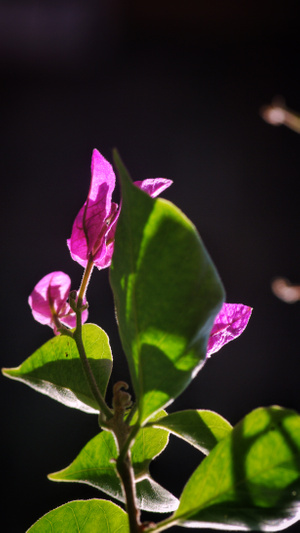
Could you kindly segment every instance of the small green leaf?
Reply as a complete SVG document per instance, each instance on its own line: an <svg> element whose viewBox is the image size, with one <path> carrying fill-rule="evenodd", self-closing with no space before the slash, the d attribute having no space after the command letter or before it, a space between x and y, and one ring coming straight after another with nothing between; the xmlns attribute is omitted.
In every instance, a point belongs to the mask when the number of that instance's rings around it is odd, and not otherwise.
<svg viewBox="0 0 300 533"><path fill-rule="evenodd" d="M116 499L123 502L124 498L119 478L117 474L115 464L118 454L113 434L107 431L103 431L89 441L76 458L67 468L47 476L54 481L72 481L86 483L102 491ZM164 429L146 428L139 431L131 450L131 458L136 478L137 500L138 506L143 510L161 512L170 512L176 509L179 501L170 493L151 478L148 467L151 460L163 451L168 441L168 432Z"/></svg>
<svg viewBox="0 0 300 533"><path fill-rule="evenodd" d="M129 525L127 513L113 503L105 500L92 499L85 501L71 501L51 511L38 520L26 533L61 533L65 532L72 533L129 533Z"/></svg>
<svg viewBox="0 0 300 533"><path fill-rule="evenodd" d="M136 483L136 496L138 507L142 510L158 513L170 513L178 508L179 502L177 498L167 490L151 478L152 477L148 474L149 475Z"/></svg>
<svg viewBox="0 0 300 533"><path fill-rule="evenodd" d="M38 391L70 407L79 409L89 413L99 412L99 408L90 389L88 382L83 370L82 365L75 341L70 336L61 335L53 337L18 367L10 369L2 369L3 374L10 378L23 382ZM106 388L110 377L112 366L112 355L107 334L100 328L93 324L85 324L82 328L84 345L89 362L102 395L105 396Z"/></svg>
<svg viewBox="0 0 300 533"><path fill-rule="evenodd" d="M185 440L198 449L206 455L214 448L217 443L230 433L232 427L230 423L222 417L216 413L208 410L188 410L184 411L172 413L150 424L153 426L166 429L175 435Z"/></svg>
<svg viewBox="0 0 300 533"><path fill-rule="evenodd" d="M179 508L167 522L187 527L212 527L218 529L253 530L274 531L284 529L298 520L300 515L300 417L296 412L276 407L257 409L245 417L212 451L200 464L186 485L181 496Z"/></svg>
<svg viewBox="0 0 300 533"><path fill-rule="evenodd" d="M168 444L169 438L169 431L152 427L148 427L146 428L141 428L138 433L131 450L131 459L133 466L136 479L143 477L145 475L149 475L149 468L150 462L162 452ZM163 411L156 414L151 420L159 420L165 412Z"/></svg>
<svg viewBox="0 0 300 533"><path fill-rule="evenodd" d="M111 286L113 290L122 344L128 360L133 383L139 404L139 417L141 422L172 401L183 391L204 363L208 338L216 315L221 307L224 295L223 287L213 264L193 224L174 204L161 199L154 199L133 185L118 155L114 153L115 162L119 172L122 189L122 208L116 232L114 255L110 273Z"/></svg>

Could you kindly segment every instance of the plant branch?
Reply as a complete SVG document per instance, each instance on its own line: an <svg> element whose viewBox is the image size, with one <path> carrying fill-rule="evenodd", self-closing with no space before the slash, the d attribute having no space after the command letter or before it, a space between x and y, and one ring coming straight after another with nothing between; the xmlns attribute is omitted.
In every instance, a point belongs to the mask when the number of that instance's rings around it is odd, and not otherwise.
<svg viewBox="0 0 300 533"><path fill-rule="evenodd" d="M78 298L75 290L70 293L69 300L70 305L76 314L76 328L73 334L73 338L75 341L86 376L92 393L100 409L100 412L108 419L112 418L113 414L107 405L99 389L86 354L82 337L82 312L87 307L82 305L87 286L94 266L92 261L89 261L84 273L78 295Z"/></svg>
<svg viewBox="0 0 300 533"><path fill-rule="evenodd" d="M134 438L139 428L135 427L130 427L127 421L123 419L127 408L131 406L131 395L125 390L128 389L128 384L122 381L118 381L113 388L113 404L114 416L107 422L106 427L110 429L115 435L118 444L119 454L116 464L117 471L121 481L126 503L126 509L128 514L131 533L141 533L143 530L143 526L140 521L140 512L137 505L136 497L134 471L131 463L130 448L130 443Z"/></svg>
<svg viewBox="0 0 300 533"><path fill-rule="evenodd" d="M135 486L135 482L133 470L131 463L130 457L130 453L129 451L123 459L120 455L116 462L117 471L121 480L126 500L126 509L129 517L130 533L140 533L142 530L142 526L140 520L140 512L137 506L136 501Z"/></svg>
<svg viewBox="0 0 300 533"><path fill-rule="evenodd" d="M80 287L78 293L78 297L76 291L71 291L69 298L69 303L72 309L76 314L76 328L74 332L69 334L71 335L76 343L85 374L87 378L91 391L100 409L100 414L102 413L108 419L112 418L113 414L107 405L99 389L85 351L82 336L82 313L87 306L88 305L83 305L84 298L94 265L93 261L90 259L88 262L84 272ZM60 328L62 333L66 334L67 333Z"/></svg>

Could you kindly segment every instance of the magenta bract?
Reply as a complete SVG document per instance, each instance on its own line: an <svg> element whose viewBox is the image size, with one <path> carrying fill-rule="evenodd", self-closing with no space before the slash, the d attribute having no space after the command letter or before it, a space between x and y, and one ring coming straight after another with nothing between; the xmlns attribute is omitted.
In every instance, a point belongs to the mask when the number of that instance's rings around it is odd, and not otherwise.
<svg viewBox="0 0 300 533"><path fill-rule="evenodd" d="M57 323L61 323L72 328L76 326L76 314L71 308L67 301L70 293L71 281L68 275L58 270L47 275L40 280L29 297L28 302L32 310L32 313L35 319L42 324L49 325L54 331L57 335ZM88 313L86 309L82 314L82 323L87 320Z"/></svg>
<svg viewBox="0 0 300 533"><path fill-rule="evenodd" d="M108 267L111 263L114 247L114 239L117 222L120 212L116 203L112 202L112 194L115 186L116 178L112 167L108 161L95 148L92 154L91 173L91 181L90 188L87 199L74 221L71 237L67 242L72 258L85 268L90 259L99 270ZM162 178L157 178L135 182L135 185L153 197L155 197L172 184L172 181Z"/></svg>
<svg viewBox="0 0 300 533"><path fill-rule="evenodd" d="M210 335L207 347L207 354L208 358L212 354L220 350L224 345L238 337L243 332L247 325L252 312L252 308L241 304L234 304L224 303L220 311L216 317Z"/></svg>
<svg viewBox="0 0 300 533"><path fill-rule="evenodd" d="M153 198L157 197L160 194L172 184L173 182L172 180L163 178L154 178L152 179L147 179L140 181L135 181L134 184L136 186L145 192L150 196Z"/></svg>
<svg viewBox="0 0 300 533"><path fill-rule="evenodd" d="M113 169L109 162L94 148L92 156L91 169L91 181L90 188L87 199L74 221L71 237L67 242L72 258L85 268L88 260L92 259L95 265L99 268L105 268L102 265L104 259L107 254L106 240L117 212L117 204L111 202L116 179Z"/></svg>

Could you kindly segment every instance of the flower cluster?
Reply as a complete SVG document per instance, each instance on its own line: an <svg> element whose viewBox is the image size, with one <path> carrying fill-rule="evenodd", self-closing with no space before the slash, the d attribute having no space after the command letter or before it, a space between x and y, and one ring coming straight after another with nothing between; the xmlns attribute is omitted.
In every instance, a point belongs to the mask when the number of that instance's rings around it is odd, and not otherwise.
<svg viewBox="0 0 300 533"><path fill-rule="evenodd" d="M100 154L98 150L94 149L92 154L90 187L87 199L76 217L73 226L71 236L67 241L72 259L76 261L86 269L89 262L99 269L103 269L110 266L114 248L114 238L120 210L117 204L111 201L116 182L116 176L110 163ZM29 302L34 318L40 323L50 325L56 334L61 324L72 328L76 326L76 315L68 303L71 282L69 276L61 272L52 272L44 277L35 287L29 298ZM134 184L153 198L157 196L172 184L172 180L161 178L156 178L135 182ZM87 320L88 312L84 310L81 317L83 323Z"/></svg>
<svg viewBox="0 0 300 533"><path fill-rule="evenodd" d="M117 204L112 201L112 194L115 188L116 178L111 164L100 154L98 150L94 149L92 154L91 173L91 183L87 199L76 217L73 225L71 237L67 242L72 258L85 268L87 264L91 260L98 269L103 269L110 266L114 248L114 239L116 228L116 224L120 211ZM157 196L172 184L172 181L164 178L157 178L134 182L134 184L152 197Z"/></svg>
<svg viewBox="0 0 300 533"><path fill-rule="evenodd" d="M72 258L85 268L90 263L94 265L100 270L110 266L114 248L114 238L120 209L116 203L111 201L116 182L116 176L110 163L95 148L92 155L91 170L91 181L88 195L86 200L75 219L72 230L71 236L67 243ZM72 328L76 326L76 314L68 302L71 283L69 276L62 272L53 272L44 277L35 287L29 298L29 302L34 318L40 323L49 325L57 333L62 324ZM222 308L215 320L210 335L207 348L207 356L219 351L221 347L241 334L246 327L252 311L250 307L239 304L232 304L224 303ZM156 178L133 182L136 186L154 198L161 193L172 184L171 180L163 178ZM82 324L87 320L88 312L84 310L81 316Z"/></svg>

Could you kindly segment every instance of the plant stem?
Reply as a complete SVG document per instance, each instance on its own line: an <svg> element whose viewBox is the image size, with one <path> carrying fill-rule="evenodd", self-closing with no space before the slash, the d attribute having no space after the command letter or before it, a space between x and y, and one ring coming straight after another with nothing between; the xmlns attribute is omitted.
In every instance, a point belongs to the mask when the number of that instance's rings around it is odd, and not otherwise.
<svg viewBox="0 0 300 533"><path fill-rule="evenodd" d="M113 404L114 416L107 423L106 427L110 429L114 434L118 443L119 455L116 464L117 471L120 478L125 499L131 533L140 533L144 530L140 520L140 512L137 505L136 500L135 481L133 468L131 463L130 448L130 443L134 438L138 430L136 427L130 427L127 421L123 419L127 408L131 406L131 395L126 391L128 388L128 384L122 381L118 381L113 388Z"/></svg>
<svg viewBox="0 0 300 533"><path fill-rule="evenodd" d="M78 292L78 296L77 303L79 309L82 305L83 301L85 297L86 292L91 275L94 267L94 263L92 259L89 259L82 278L80 287Z"/></svg>
<svg viewBox="0 0 300 533"><path fill-rule="evenodd" d="M92 393L100 409L100 412L105 415L107 419L113 418L113 414L107 405L99 389L86 354L82 337L82 321L83 303L88 284L93 270L94 264L91 258L89 259L83 275L80 287L78 293L78 297L76 297L76 291L70 294L69 302L71 307L76 314L76 328L72 336L75 341L86 376Z"/></svg>
<svg viewBox="0 0 300 533"><path fill-rule="evenodd" d="M85 349L83 344L82 335L81 312L79 309L77 316L77 326L75 331L73 335L74 340L75 340L80 357L86 376L88 380L91 391L95 399L99 406L100 410L108 419L114 415L107 405L99 389L90 365L86 355Z"/></svg>
<svg viewBox="0 0 300 533"><path fill-rule="evenodd" d="M105 425L113 431L118 442L119 454L116 464L117 471L121 480L126 503L126 508L129 520L130 533L141 533L143 529L140 519L140 512L136 503L136 497L134 473L132 467L129 448L132 439L138 431L130 428L129 423L124 421L124 414L126 409L131 403L130 396L121 389L128 388L128 384L121 382L114 385L114 402L113 400L114 413L110 410L100 392L85 352L82 337L82 324L81 320L82 312L82 306L87 288L92 272L94 264L90 258L85 269L78 293L77 301L74 307L77 318L76 329L73 334L86 376L90 386L91 391L100 408L100 411L106 416L107 420Z"/></svg>
<svg viewBox="0 0 300 533"><path fill-rule="evenodd" d="M125 494L126 502L126 509L128 514L130 530L130 533L139 533L142 531L141 527L140 516L140 512L136 504L135 483L133 471L131 463L129 451L123 459L120 455L117 461L117 470L121 480L123 486L123 490Z"/></svg>

